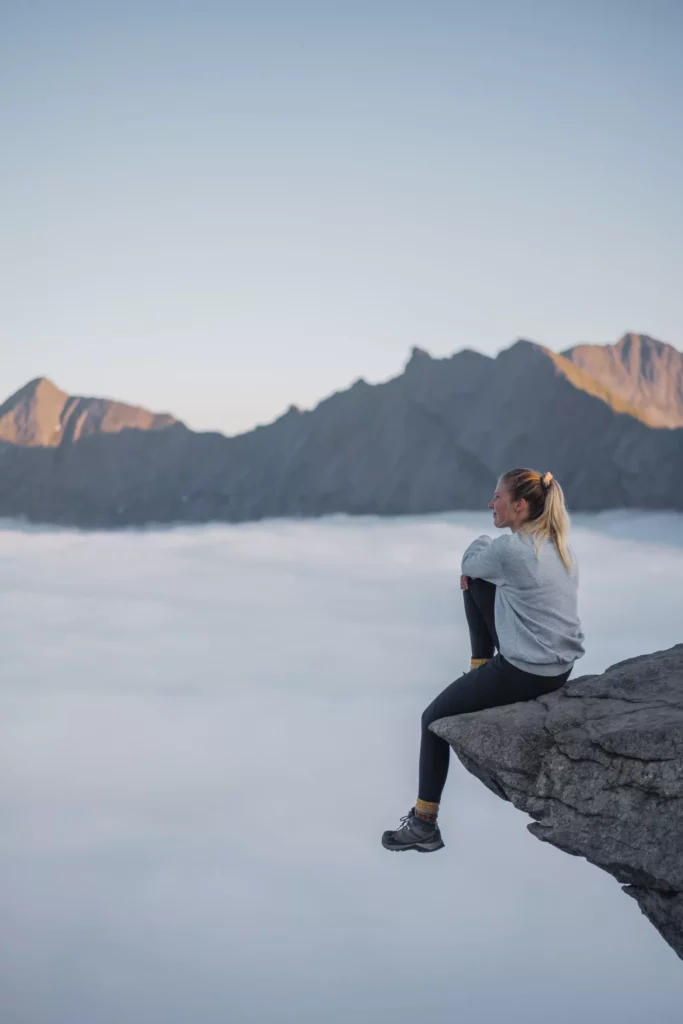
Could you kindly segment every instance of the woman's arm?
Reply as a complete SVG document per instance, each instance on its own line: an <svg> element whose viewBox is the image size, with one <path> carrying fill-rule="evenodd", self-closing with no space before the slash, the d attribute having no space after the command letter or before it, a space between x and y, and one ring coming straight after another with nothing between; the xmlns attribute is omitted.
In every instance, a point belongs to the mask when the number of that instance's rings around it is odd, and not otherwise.
<svg viewBox="0 0 683 1024"><path fill-rule="evenodd" d="M463 555L461 571L462 575L477 579L483 579L498 585L504 582L505 573L504 562L504 555L508 541L507 535L492 540L489 536L481 536L472 542Z"/></svg>

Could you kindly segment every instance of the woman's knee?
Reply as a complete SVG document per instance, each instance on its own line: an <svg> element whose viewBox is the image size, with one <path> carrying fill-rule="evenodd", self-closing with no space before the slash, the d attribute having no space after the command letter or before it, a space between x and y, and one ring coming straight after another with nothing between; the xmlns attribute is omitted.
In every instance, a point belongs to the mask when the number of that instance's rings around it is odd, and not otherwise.
<svg viewBox="0 0 683 1024"><path fill-rule="evenodd" d="M489 581L478 578L469 580L468 590L472 599L478 604L478 599L490 600L495 599L496 585Z"/></svg>
<svg viewBox="0 0 683 1024"><path fill-rule="evenodd" d="M428 729L430 725L440 717L436 710L436 699L423 711L421 718L422 729L424 730Z"/></svg>

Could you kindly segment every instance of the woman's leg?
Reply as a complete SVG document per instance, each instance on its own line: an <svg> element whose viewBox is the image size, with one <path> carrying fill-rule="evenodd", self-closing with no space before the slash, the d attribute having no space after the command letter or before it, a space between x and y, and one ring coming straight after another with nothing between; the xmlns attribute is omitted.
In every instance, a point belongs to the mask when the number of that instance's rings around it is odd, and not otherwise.
<svg viewBox="0 0 683 1024"><path fill-rule="evenodd" d="M470 578L468 589L463 592L465 611L470 634L471 648L471 670L479 669L488 663L492 658L498 645L494 614L496 591L496 586L488 581ZM416 813L426 821L435 822L438 814L438 801L431 801L419 796L416 803ZM449 756L449 749L437 748L434 756L445 762L445 771L447 772Z"/></svg>
<svg viewBox="0 0 683 1024"><path fill-rule="evenodd" d="M385 832L382 837L382 845L388 850L415 850L421 852L429 852L441 849L444 845L437 823L439 803L448 772L450 749L449 744L431 731L429 725L441 718L536 698L559 688L564 684L569 674L551 678L531 675L514 668L498 654L482 667L466 674L446 688L428 707L422 717L422 738L420 756L418 797L414 809L404 818L399 829Z"/></svg>
<svg viewBox="0 0 683 1024"><path fill-rule="evenodd" d="M483 666L462 676L439 694L422 715L422 734L420 754L418 801L416 811L428 820L435 819L449 767L450 745L429 729L431 724L441 718L533 699L560 688L568 678L568 674L557 677L545 677L530 674L515 668L498 655ZM425 805L431 805L428 812L424 812Z"/></svg>
<svg viewBox="0 0 683 1024"><path fill-rule="evenodd" d="M468 589L463 591L465 611L470 634L472 659L479 662L491 659L498 646L494 611L496 591L495 584L479 579L470 579Z"/></svg>

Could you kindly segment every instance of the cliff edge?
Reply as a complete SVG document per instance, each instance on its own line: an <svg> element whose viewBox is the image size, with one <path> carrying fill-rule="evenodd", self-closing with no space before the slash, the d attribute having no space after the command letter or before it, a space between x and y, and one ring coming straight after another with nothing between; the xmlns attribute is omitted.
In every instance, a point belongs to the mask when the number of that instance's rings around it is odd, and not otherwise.
<svg viewBox="0 0 683 1024"><path fill-rule="evenodd" d="M537 700L439 720L431 729L448 741L465 767L499 795L536 820L527 827L538 838L571 854L581 856L614 876L672 948L683 960L683 645L616 664L601 675L577 678L555 693Z"/></svg>

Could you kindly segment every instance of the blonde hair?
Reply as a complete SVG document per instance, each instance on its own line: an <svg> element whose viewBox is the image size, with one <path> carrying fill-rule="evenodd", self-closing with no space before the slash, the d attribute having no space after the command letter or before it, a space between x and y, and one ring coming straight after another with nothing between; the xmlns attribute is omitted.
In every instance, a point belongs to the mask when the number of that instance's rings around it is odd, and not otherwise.
<svg viewBox="0 0 683 1024"><path fill-rule="evenodd" d="M501 478L513 501L526 500L529 508L529 516L522 529L525 534L533 535L537 552L544 540L552 540L565 567L569 570L573 564L568 544L568 538L570 522L562 489L559 483L550 472L540 474L534 470L517 468L505 473Z"/></svg>

